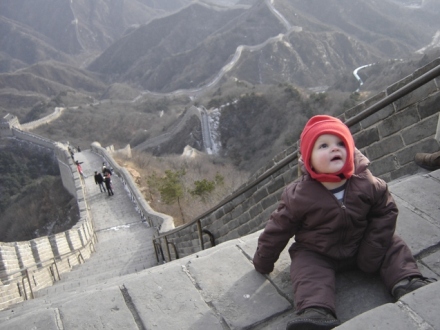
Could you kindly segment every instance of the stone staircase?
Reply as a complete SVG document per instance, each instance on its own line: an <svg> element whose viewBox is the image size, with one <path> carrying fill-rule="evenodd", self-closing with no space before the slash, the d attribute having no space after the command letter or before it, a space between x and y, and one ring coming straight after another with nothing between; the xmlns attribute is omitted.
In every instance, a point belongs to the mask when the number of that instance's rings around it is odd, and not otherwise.
<svg viewBox="0 0 440 330"><path fill-rule="evenodd" d="M87 188L92 196L90 208L95 221L98 238L95 254L83 264L66 274L54 286L38 292L35 299L18 304L0 312L0 329L174 329L285 329L285 325L292 316L293 304L289 272L290 259L287 250L283 252L272 274L264 276L254 270L251 260L255 250L259 232L223 243L217 246L175 261L156 266L156 259L150 236L152 231L133 214L133 219L129 220L132 201L123 198L124 193L123 186L114 178L116 195L108 198L94 186L93 177L86 179ZM405 296L398 302L394 302L378 277L364 274L357 270L339 274L337 278L337 315L343 323L339 329L439 329L440 281ZM440 170L431 173L425 172L391 182L390 189L398 204L400 212L397 231L407 242L417 259L424 276L439 278L440 272ZM86 152L82 154L87 175L101 162L91 153ZM125 224L118 224L111 214L119 215L123 209Z"/></svg>

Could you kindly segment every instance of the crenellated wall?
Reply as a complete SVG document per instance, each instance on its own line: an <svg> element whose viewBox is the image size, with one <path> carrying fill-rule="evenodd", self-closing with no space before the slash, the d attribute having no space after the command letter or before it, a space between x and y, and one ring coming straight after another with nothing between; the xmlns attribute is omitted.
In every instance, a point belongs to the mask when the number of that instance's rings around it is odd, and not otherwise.
<svg viewBox="0 0 440 330"><path fill-rule="evenodd" d="M371 172L387 182L417 172L418 168L413 159L417 152L434 152L440 150L439 138L440 80L437 76L420 87L402 97L350 127L357 146L371 161ZM297 159L290 161L262 181L259 179L282 163L298 149L296 144L275 157L271 164L257 172L246 185L219 207L214 208L203 215L196 221L167 233L165 238L159 238L163 252L171 246L175 247L180 258L202 250L198 230L204 231L203 238L204 249L212 246L212 240L217 244L255 232L263 228L278 203L283 188L297 177ZM421 76L440 65L439 58L409 76L390 86L384 91L376 95L341 115L340 119L346 122L383 100L393 96L395 92L417 80ZM170 249L172 259L177 258L174 250Z"/></svg>
<svg viewBox="0 0 440 330"><path fill-rule="evenodd" d="M37 135L20 130L17 125L13 125L5 136L22 140L53 150L57 158L63 185L78 202L79 220L70 230L50 236L42 237L27 241L14 242L8 243L0 242L0 309L21 301L32 298L33 293L52 284L60 278L60 274L70 271L72 267L88 259L94 250L94 245L96 241L92 222L88 213L83 186L72 159L63 145L41 137Z"/></svg>
<svg viewBox="0 0 440 330"><path fill-rule="evenodd" d="M29 142L53 150L57 159L63 184L67 191L77 200L80 218L77 224L69 230L53 235L39 238L28 241L8 243L0 242L0 310L12 304L31 298L34 292L51 285L60 278L60 274L70 271L74 266L89 258L94 251L96 240L92 221L88 213L86 197L81 179L65 145L22 130L18 121L15 116L7 116L1 123L1 136ZM119 166L108 151L95 141L91 146L92 151L101 155L114 170L124 184L142 219L148 222L150 226L157 228L158 232L172 230L174 226L172 217L153 210L145 200L127 170Z"/></svg>

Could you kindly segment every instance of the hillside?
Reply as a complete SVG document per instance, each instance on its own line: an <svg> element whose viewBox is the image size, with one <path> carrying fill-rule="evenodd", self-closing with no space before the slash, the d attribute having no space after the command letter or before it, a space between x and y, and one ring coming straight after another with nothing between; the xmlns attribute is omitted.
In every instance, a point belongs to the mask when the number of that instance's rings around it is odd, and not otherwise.
<svg viewBox="0 0 440 330"><path fill-rule="evenodd" d="M223 149L219 155L232 159L240 168L253 169L293 141L304 118L319 112L337 113L395 81L432 59L435 51L438 41L440 3L428 0L416 6L406 0L364 1L357 0L265 1L207 0L202 2L142 0L54 3L48 0L8 0L1 3L0 27L6 32L0 42L0 114L15 113L22 122L33 120L52 112L57 105L68 108L58 120L37 129L37 133L54 139L69 140L84 147L95 140L120 147L139 144L144 140L166 133L192 104L218 110L217 133ZM156 154L181 153L186 144L202 150L199 124L195 120L174 139L152 151ZM367 64L375 64L360 71L364 84L358 94L359 82L353 77L353 70ZM56 16L53 20L47 20L44 12L36 6Z"/></svg>
<svg viewBox="0 0 440 330"><path fill-rule="evenodd" d="M157 19L148 24L142 26L117 41L105 51L89 65L88 69L105 74L118 77L125 73L127 75L126 79L130 79L129 71L149 72L159 65L161 61L171 56L188 51L196 47L201 41L221 27L225 25L232 19L243 13L243 10L215 10L203 5L196 4L186 8L173 15L161 19Z"/></svg>
<svg viewBox="0 0 440 330"><path fill-rule="evenodd" d="M0 140L0 147L0 192L0 241L4 242L28 240L37 237L57 233L70 228L78 219L78 207L76 201L64 188L60 177L56 159L50 150L23 142Z"/></svg>
<svg viewBox="0 0 440 330"><path fill-rule="evenodd" d="M217 9L195 4L173 15L157 20L139 28L115 43L91 64L88 68L117 80L131 83L151 91L163 92L200 87L209 82L231 59L240 44L245 46L238 63L228 74L253 83L268 83L289 82L308 87L330 85L337 75L365 64L398 57L408 57L415 51L428 44L439 26L431 10L416 10L388 1L377 4L371 1L316 1L275 1L274 6L287 20L291 27L286 29L263 0L259 2L236 17L229 13L232 9L220 14ZM224 23L226 17L232 19L219 30L218 25ZM407 21L415 21L418 25L409 25ZM285 35L281 38L276 38L280 33ZM199 33L202 26L205 33ZM204 17L212 18L207 22Z"/></svg>
<svg viewBox="0 0 440 330"><path fill-rule="evenodd" d="M137 25L144 24L159 16L163 16L175 11L189 4L192 0L169 0L165 1L149 0L108 0L82 1L23 0L2 0L0 4L1 20L7 20L8 26L0 25L2 38L1 43L1 51L9 54L12 58L26 56L25 64L33 64L41 60L52 59L62 61L67 61L69 56L75 58L79 66L91 57L95 56L123 35L125 31ZM28 54L31 49L35 49L36 55ZM22 52L17 48L20 44ZM53 54L55 49L58 54Z"/></svg>

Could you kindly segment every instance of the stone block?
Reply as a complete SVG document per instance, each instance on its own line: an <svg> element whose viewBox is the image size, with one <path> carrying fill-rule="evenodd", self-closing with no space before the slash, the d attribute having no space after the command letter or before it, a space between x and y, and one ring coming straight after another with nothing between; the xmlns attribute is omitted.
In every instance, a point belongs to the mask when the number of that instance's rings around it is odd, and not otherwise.
<svg viewBox="0 0 440 330"><path fill-rule="evenodd" d="M214 214L215 214L215 219L220 219L225 213L223 208L221 206L220 208L216 210Z"/></svg>
<svg viewBox="0 0 440 330"><path fill-rule="evenodd" d="M263 211L263 209L261 205L259 204L254 205L251 209L250 207L249 211L250 217L253 218L255 217Z"/></svg>
<svg viewBox="0 0 440 330"><path fill-rule="evenodd" d="M425 328L428 328L427 325L433 325L435 329L440 323L440 314L438 311L438 307L440 303L440 282L436 282L428 285L410 293L402 297L401 300L408 308L411 312L416 314L421 321L425 324Z"/></svg>
<svg viewBox="0 0 440 330"><path fill-rule="evenodd" d="M281 296L273 285L263 276L255 271L251 263L245 257L241 251L235 247L229 247L213 252L210 256L191 260L187 268L199 287L205 300L209 300L217 311L223 316L230 329L243 329L250 328L260 323L274 315L290 309L291 305L288 300ZM227 269L223 265L230 265Z"/></svg>
<svg viewBox="0 0 440 330"><path fill-rule="evenodd" d="M238 232L238 230L234 229L234 230L230 232L224 237L225 241L228 241L233 240L239 238L240 238L240 236Z"/></svg>
<svg viewBox="0 0 440 330"><path fill-rule="evenodd" d="M107 289L79 296L75 299L70 300L62 304L61 311L63 323L65 329L129 329L136 329L137 327L129 308L126 303L120 288L116 286Z"/></svg>
<svg viewBox="0 0 440 330"><path fill-rule="evenodd" d="M439 147L437 141L431 139L427 139L414 144L409 147L404 148L395 154L400 165L404 165L411 162L414 162L414 158L416 154L421 152L424 153L429 153L438 151Z"/></svg>
<svg viewBox="0 0 440 330"><path fill-rule="evenodd" d="M271 194L284 187L285 186L285 182L283 177L281 176L279 176L267 185L267 189L269 193L270 194Z"/></svg>
<svg viewBox="0 0 440 330"><path fill-rule="evenodd" d="M440 228L436 226L431 222L421 216L417 209L406 203L409 203L397 195L393 193L395 187L391 185L390 190L395 199L397 205L399 209L399 213L397 223L396 233L405 241L412 252L416 256L427 249L439 243L440 241Z"/></svg>
<svg viewBox="0 0 440 330"><path fill-rule="evenodd" d="M419 329L418 325L411 315L400 308L395 304L388 303L366 312L344 323L336 329L341 330L351 330L355 329L370 330L375 330L379 329L384 330L393 330L397 329L402 330L410 330Z"/></svg>
<svg viewBox="0 0 440 330"><path fill-rule="evenodd" d="M245 195L246 199L248 199L256 192L258 188L255 186L249 189L244 192L244 197Z"/></svg>
<svg viewBox="0 0 440 330"><path fill-rule="evenodd" d="M249 213L247 212L244 213L237 218L238 221L240 225L242 225L246 223L248 223L251 218Z"/></svg>
<svg viewBox="0 0 440 330"><path fill-rule="evenodd" d="M402 130L401 135L406 145L411 145L409 144L415 143L429 137L433 137L435 135L437 127L437 122L429 118L422 121L406 129Z"/></svg>
<svg viewBox="0 0 440 330"><path fill-rule="evenodd" d="M259 190L266 187L269 182L270 182L271 178L272 177L267 177L267 178L257 184L257 186L258 190Z"/></svg>
<svg viewBox="0 0 440 330"><path fill-rule="evenodd" d="M144 325L148 329L160 328L165 329L223 329L221 319L217 317L216 313L202 297L199 290L192 281L185 268L174 263L148 270L148 282L144 277L125 282L125 286L132 301L138 311Z"/></svg>
<svg viewBox="0 0 440 330"><path fill-rule="evenodd" d="M370 127L379 123L386 118L394 114L395 111L393 105L389 105L374 114L373 114L361 121L360 125L361 125L362 129L365 129Z"/></svg>
<svg viewBox="0 0 440 330"><path fill-rule="evenodd" d="M242 194L241 194L235 198L231 201L231 204L234 206L232 207L237 207L239 205L246 199L244 195Z"/></svg>
<svg viewBox="0 0 440 330"><path fill-rule="evenodd" d="M269 209L274 210L276 207L278 202L278 198L276 197L280 194L274 194L270 196L269 196L261 201L261 205L264 210Z"/></svg>
<svg viewBox="0 0 440 330"><path fill-rule="evenodd" d="M409 83L414 80L414 76L412 74L403 78L390 86L386 89L387 95L390 95L395 92L399 89L403 87Z"/></svg>
<svg viewBox="0 0 440 330"><path fill-rule="evenodd" d="M37 308L26 315L22 317L18 316L10 318L1 322L0 329L35 329L56 330L60 330L60 319L59 310L55 308ZM13 310L11 314L15 313Z"/></svg>
<svg viewBox="0 0 440 330"><path fill-rule="evenodd" d="M437 88L434 82L435 81L431 81L418 88L412 92L402 97L394 102L395 108L396 106L396 111L399 111L403 109L416 103L424 98L428 95L436 91Z"/></svg>
<svg viewBox="0 0 440 330"><path fill-rule="evenodd" d="M238 218L243 212L242 207L243 206L239 205L233 209L231 213L231 218L234 219Z"/></svg>
<svg viewBox="0 0 440 330"><path fill-rule="evenodd" d="M225 214L220 220L217 220L224 225L227 225L229 221L231 221L232 218L231 213L229 213Z"/></svg>
<svg viewBox="0 0 440 330"><path fill-rule="evenodd" d="M402 166L402 165L396 170L393 171L389 173L389 179L385 181L387 181L387 182L401 178L401 177L414 174L418 172L419 168L414 162L410 162Z"/></svg>
<svg viewBox="0 0 440 330"><path fill-rule="evenodd" d="M438 202L440 199L440 183L435 179L427 175L410 177L406 180L396 183L392 185L392 193L408 203L415 210L421 214L429 214L433 217L432 221L438 225L440 225L440 210L438 206ZM404 196L412 196L410 201L406 200ZM423 186L423 190L419 188Z"/></svg>
<svg viewBox="0 0 440 330"><path fill-rule="evenodd" d="M354 117L359 114L367 108L365 101L345 111L345 113L344 113L347 118L348 119L352 119L350 118ZM375 96L372 97L376 97L376 94Z"/></svg>
<svg viewBox="0 0 440 330"><path fill-rule="evenodd" d="M238 227L239 225L239 221L238 223L237 219L233 219L228 223L227 228L229 232Z"/></svg>
<svg viewBox="0 0 440 330"><path fill-rule="evenodd" d="M375 176L379 176L386 173L390 172L396 169L395 159L393 155L391 155L372 162L370 166L370 170Z"/></svg>
<svg viewBox="0 0 440 330"><path fill-rule="evenodd" d="M390 135L400 131L405 128L411 126L419 121L419 115L416 107L412 106L382 121L378 126L379 133L382 138Z"/></svg>
<svg viewBox="0 0 440 330"><path fill-rule="evenodd" d="M234 205L230 202L228 203L227 203L222 207L225 214L227 214L232 211L232 210L234 207Z"/></svg>
<svg viewBox="0 0 440 330"><path fill-rule="evenodd" d="M286 185L294 181L298 176L298 169L297 165L293 165L295 166L291 166L290 169L283 174L284 180L284 181L286 184Z"/></svg>
<svg viewBox="0 0 440 330"><path fill-rule="evenodd" d="M250 231L251 231L249 226L246 222L245 224L242 224L238 229L238 233L240 237L244 236L250 233Z"/></svg>
<svg viewBox="0 0 440 330"><path fill-rule="evenodd" d="M376 126L372 128L366 129L359 132L353 136L355 141L356 147L359 149L369 146L375 142L379 141L380 137L379 138L379 133Z"/></svg>
<svg viewBox="0 0 440 330"><path fill-rule="evenodd" d="M261 200L267 196L268 196L268 193L265 187L261 189L260 189L254 194L253 199L254 204L256 204L260 202Z"/></svg>
<svg viewBox="0 0 440 330"><path fill-rule="evenodd" d="M430 270L434 271L436 274L440 274L440 251L435 251L435 252L427 256L422 259L423 264L427 265L428 266Z"/></svg>
<svg viewBox="0 0 440 330"><path fill-rule="evenodd" d="M383 139L376 143L366 148L367 154L370 161L377 159L403 148L403 143L402 138L398 135L394 135L388 138Z"/></svg>
<svg viewBox="0 0 440 330"><path fill-rule="evenodd" d="M423 119L439 113L440 111L440 93L435 93L437 94L432 95L428 98L422 101L418 104L418 108L421 118Z"/></svg>

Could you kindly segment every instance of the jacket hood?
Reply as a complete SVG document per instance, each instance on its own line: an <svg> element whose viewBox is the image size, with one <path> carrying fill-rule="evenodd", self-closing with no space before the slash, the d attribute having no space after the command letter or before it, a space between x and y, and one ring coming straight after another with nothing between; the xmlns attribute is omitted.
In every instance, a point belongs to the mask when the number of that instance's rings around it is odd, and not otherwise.
<svg viewBox="0 0 440 330"><path fill-rule="evenodd" d="M354 154L354 174L357 175L363 172L369 167L370 163L371 163L369 159L356 148L355 147ZM301 156L298 160L298 165L302 173L310 175L305 166L302 158Z"/></svg>
<svg viewBox="0 0 440 330"><path fill-rule="evenodd" d="M351 133L348 127L338 118L326 115L316 115L309 119L302 132L300 138L300 150L307 172L315 179L322 182L339 182L344 179L349 179L354 172L354 163L353 159L355 144ZM347 157L344 165L337 173L319 173L314 170L311 164L311 156L313 152L314 145L319 136L324 135L325 134L330 134L339 137L343 142L347 152Z"/></svg>

